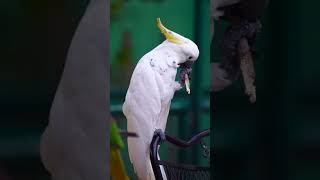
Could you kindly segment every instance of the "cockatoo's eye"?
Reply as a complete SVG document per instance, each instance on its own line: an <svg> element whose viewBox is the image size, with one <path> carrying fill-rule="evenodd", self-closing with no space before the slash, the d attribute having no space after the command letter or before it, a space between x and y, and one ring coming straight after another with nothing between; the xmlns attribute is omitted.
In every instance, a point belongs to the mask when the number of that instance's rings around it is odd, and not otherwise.
<svg viewBox="0 0 320 180"><path fill-rule="evenodd" d="M188 59L191 60L192 58L192 56L189 56Z"/></svg>

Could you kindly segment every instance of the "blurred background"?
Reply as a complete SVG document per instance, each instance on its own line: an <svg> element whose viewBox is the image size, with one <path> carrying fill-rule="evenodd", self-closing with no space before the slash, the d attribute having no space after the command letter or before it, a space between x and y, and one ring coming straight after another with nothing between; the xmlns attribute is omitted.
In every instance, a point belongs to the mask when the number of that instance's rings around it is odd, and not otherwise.
<svg viewBox="0 0 320 180"><path fill-rule="evenodd" d="M39 155L39 147L40 137L46 126L48 121L48 116L52 101L61 76L66 55L72 36L89 0L49 0L45 1L41 0L6 0L1 1L0 12L0 19L1 23L0 34L0 63L0 83L0 180L45 180L49 179L49 175L41 163Z"/></svg>
<svg viewBox="0 0 320 180"><path fill-rule="evenodd" d="M320 26L317 13L320 2L316 1L292 1L288 0L276 1L271 1L263 20L263 30L258 42L257 48L259 56L256 62L256 70L257 100L256 104L250 104L244 93L243 85L241 80L224 91L217 93L211 97L213 135L212 135L216 153L216 158L212 161L214 169L214 177L218 180L278 180L316 180L320 179L320 120L319 116L320 108L319 102L320 98L320 63L319 58ZM214 43L211 50L215 61L220 61L220 54L218 46L221 35L227 24L223 22L217 22Z"/></svg>
<svg viewBox="0 0 320 180"><path fill-rule="evenodd" d="M156 18L160 17L164 25L168 28L194 41L199 46L200 54L199 58L194 65L191 82L191 93L189 96L184 89L176 93L172 102L166 130L166 134L186 140L196 133L210 128L209 113L210 102L209 85L209 62L210 56L209 51L210 47L209 42L209 0L187 0L183 1L177 0L111 0L110 48L111 72L111 92L110 96L111 104L111 112L117 123L120 128L126 130L126 120L123 115L122 111L122 107L133 69L140 58L161 43L164 39L156 25ZM200 147L188 150L179 150L171 145L167 146L164 144L160 149L160 155L162 160L167 160L180 163L203 165L209 165L209 159L202 158L202 153ZM124 138L125 146L121 151L128 173L131 178L135 177L133 172L133 168L129 160L126 141ZM206 142L209 143L209 137Z"/></svg>

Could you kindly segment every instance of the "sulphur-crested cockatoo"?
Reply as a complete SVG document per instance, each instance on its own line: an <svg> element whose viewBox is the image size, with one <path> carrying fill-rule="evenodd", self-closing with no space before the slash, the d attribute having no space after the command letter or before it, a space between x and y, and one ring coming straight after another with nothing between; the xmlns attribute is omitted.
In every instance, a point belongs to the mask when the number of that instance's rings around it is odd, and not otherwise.
<svg viewBox="0 0 320 180"><path fill-rule="evenodd" d="M170 30L163 26L159 18L157 18L157 26L167 39L142 57L137 64L133 73L123 106L123 112L127 119L127 125L128 131L137 133L139 138L128 138L128 148L130 160L133 164L135 172L140 180L147 180L154 179L154 176L149 156L150 156L149 149L153 135L156 130L160 130L165 131L166 124L172 98L173 98L175 91L180 90L185 84L188 93L190 93L189 87L188 77L192 63L197 60L199 53L197 45L190 40ZM181 67L180 82L175 81L178 67ZM164 173L163 168L161 173Z"/></svg>

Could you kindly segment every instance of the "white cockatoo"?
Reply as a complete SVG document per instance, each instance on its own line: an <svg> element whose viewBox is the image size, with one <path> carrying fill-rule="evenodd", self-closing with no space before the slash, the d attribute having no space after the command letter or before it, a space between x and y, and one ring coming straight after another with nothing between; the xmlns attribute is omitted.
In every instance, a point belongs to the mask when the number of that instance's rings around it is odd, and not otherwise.
<svg viewBox="0 0 320 180"><path fill-rule="evenodd" d="M188 76L190 72L191 64L196 61L199 55L199 51L197 45L192 41L170 30L163 26L159 18L157 18L157 26L167 39L142 57L137 64L133 73L123 106L123 112L127 120L127 127L128 131L137 133L138 138L128 138L128 148L130 160L133 164L135 172L140 180L146 180L155 179L150 160L150 144L155 131L160 130L165 131L168 116L171 102L174 95L175 91L180 90L185 84L188 93L190 93L189 87ZM175 81L178 67L182 68L180 76L182 80L179 82ZM164 173L163 168L161 173Z"/></svg>

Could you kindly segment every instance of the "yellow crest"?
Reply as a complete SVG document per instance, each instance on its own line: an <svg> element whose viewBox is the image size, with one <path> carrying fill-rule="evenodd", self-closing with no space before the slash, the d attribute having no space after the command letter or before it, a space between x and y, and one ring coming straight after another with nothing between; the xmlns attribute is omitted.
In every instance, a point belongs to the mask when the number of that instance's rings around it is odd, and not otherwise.
<svg viewBox="0 0 320 180"><path fill-rule="evenodd" d="M163 24L161 22L160 18L157 18L157 25L161 32L163 33L167 40L173 43L178 44L183 44L183 41L178 38L174 36L170 30L163 26Z"/></svg>

